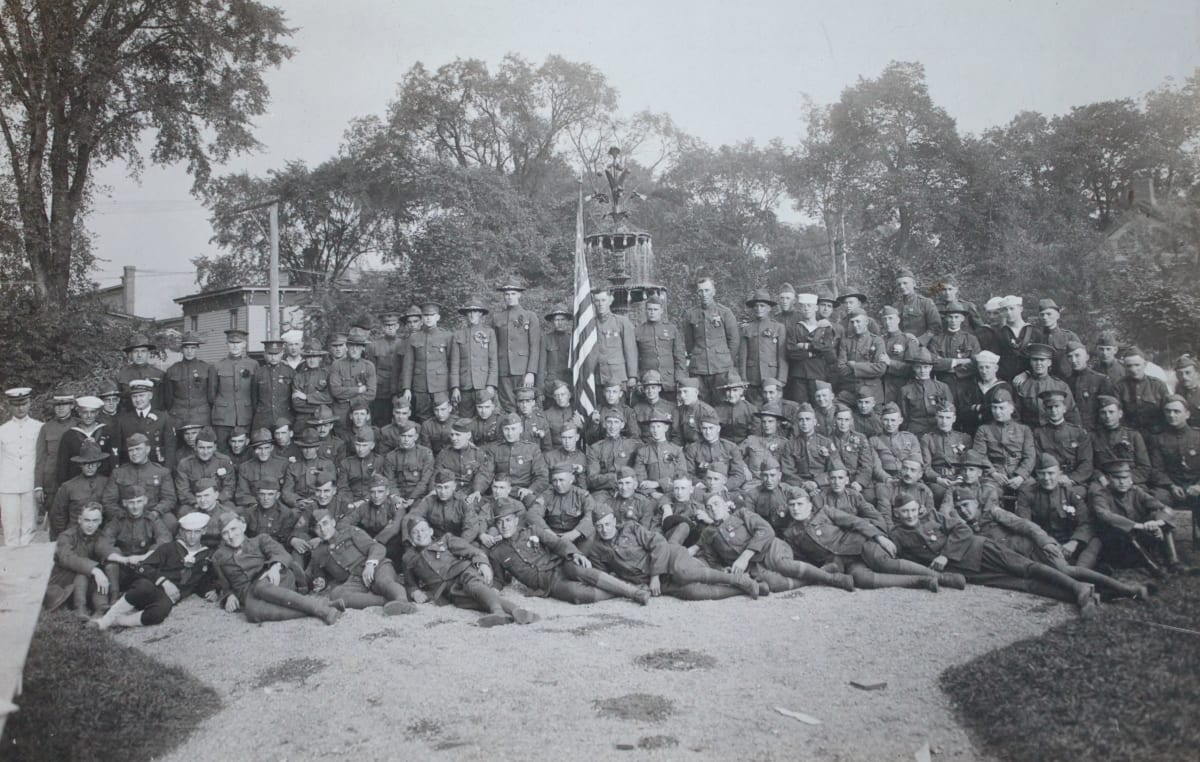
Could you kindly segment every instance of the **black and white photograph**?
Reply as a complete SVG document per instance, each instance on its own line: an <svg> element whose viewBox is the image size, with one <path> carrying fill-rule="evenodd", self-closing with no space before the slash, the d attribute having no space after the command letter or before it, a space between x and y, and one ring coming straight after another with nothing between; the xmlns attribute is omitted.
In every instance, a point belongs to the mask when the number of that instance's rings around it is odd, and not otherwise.
<svg viewBox="0 0 1200 762"><path fill-rule="evenodd" d="M1200 757L1200 62L1200 5L1194 0L910 0L721 2L717 0L0 0L0 760L66 762L377 760L713 760L847 762L1182 762Z"/></svg>

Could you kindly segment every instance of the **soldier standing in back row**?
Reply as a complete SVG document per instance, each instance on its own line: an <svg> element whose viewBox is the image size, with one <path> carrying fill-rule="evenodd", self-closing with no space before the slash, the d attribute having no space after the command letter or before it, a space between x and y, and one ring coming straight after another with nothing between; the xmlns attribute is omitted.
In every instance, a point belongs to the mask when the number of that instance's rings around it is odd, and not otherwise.
<svg viewBox="0 0 1200 762"><path fill-rule="evenodd" d="M252 392L252 380L258 362L245 356L247 333L239 329L230 329L225 331L228 355L214 365L215 380L213 392L212 425L217 435L219 447L227 451L229 436L234 427L251 427L253 413Z"/></svg>
<svg viewBox="0 0 1200 762"><path fill-rule="evenodd" d="M936 305L930 298L915 294L915 281L912 271L904 267L897 275L896 284L900 294L897 304L901 314L901 330L914 336L922 346L927 345L930 339L942 329L942 321Z"/></svg>
<svg viewBox="0 0 1200 762"><path fill-rule="evenodd" d="M516 410L515 390L519 387L534 387L537 382L537 373L541 355L541 322L536 314L520 306L520 297L526 287L515 278L503 283L495 289L501 293L505 304L504 308L491 315L490 323L495 332L497 343L499 384L498 391L500 406L506 412Z"/></svg>
<svg viewBox="0 0 1200 762"><path fill-rule="evenodd" d="M399 393L400 366L405 346L404 340L398 336L401 315L396 312L387 312L380 316L383 337L371 340L366 349L365 356L375 365L377 382L375 397L370 403L371 423L381 428L391 422L392 404L392 397Z"/></svg>
<svg viewBox="0 0 1200 762"><path fill-rule="evenodd" d="M173 364L166 372L162 387L164 407L178 427L192 423L207 427L211 421L212 392L215 381L214 368L207 362L197 359L198 348L203 341L192 332L184 333L181 344L182 359Z"/></svg>
<svg viewBox="0 0 1200 762"><path fill-rule="evenodd" d="M605 287L597 287L592 289L592 299L596 314L595 326L597 343L596 386L600 387L613 383L621 384L630 392L637 387L638 363L635 330L628 318L611 313L613 297Z"/></svg>
<svg viewBox="0 0 1200 762"><path fill-rule="evenodd" d="M434 396L439 394L448 398L452 378L457 379L459 375L458 358L453 349L453 333L438 326L440 315L440 305L429 301L422 306L422 327L411 335L402 368L401 388L404 399L411 402L413 418L421 422L432 417L435 404Z"/></svg>
<svg viewBox="0 0 1200 762"><path fill-rule="evenodd" d="M498 362L496 337L492 328L481 321L489 313L482 298L475 297L457 311L466 317L466 323L454 331L453 351L457 358L458 372L451 380L451 400L456 406L458 416L468 418L475 417L477 402L480 394L489 389L494 393L498 383Z"/></svg>
<svg viewBox="0 0 1200 762"><path fill-rule="evenodd" d="M147 379L154 383L152 406L156 409L165 409L162 388L164 373L161 369L149 364L150 355L157 347L143 334L136 334L124 349L130 362L119 370L116 379L124 397L120 407L122 412L133 409L129 400L129 383L136 379Z"/></svg>
<svg viewBox="0 0 1200 762"><path fill-rule="evenodd" d="M279 340L265 340L263 344L266 362L258 367L255 372L252 385L252 397L254 401L253 428L272 428L280 418L291 420L290 401L295 371L283 361L283 342Z"/></svg>
<svg viewBox="0 0 1200 762"><path fill-rule="evenodd" d="M542 347L538 369L538 377L542 386L544 396L552 396L555 383L559 381L567 383L569 387L572 382L570 363L570 351L572 339L572 314L564 304L555 307L543 317L553 325L553 330L545 333L542 338Z"/></svg>
<svg viewBox="0 0 1200 762"><path fill-rule="evenodd" d="M743 326L737 361L737 366L741 376L748 385L747 400L757 406L763 402L762 387L763 380L777 378L787 372L785 328L782 324L771 319L771 310L776 304L766 289L757 289L745 304L755 312L755 319Z"/></svg>
<svg viewBox="0 0 1200 762"><path fill-rule="evenodd" d="M725 381L725 376L732 370L741 336L732 310L716 301L717 289L711 278L701 278L696 284L696 292L700 299L700 305L692 308L685 313L680 327L683 331L683 340L688 352L689 370L692 376L700 381L700 397L712 406L721 401L720 387Z"/></svg>
<svg viewBox="0 0 1200 762"><path fill-rule="evenodd" d="M664 306L661 298L655 294L644 301L645 321L635 328L635 339L638 355L638 368L643 373L653 370L659 374L663 398L674 403L678 380L687 376L687 353L683 337L677 326L663 319Z"/></svg>
<svg viewBox="0 0 1200 762"><path fill-rule="evenodd" d="M374 364L362 356L370 338L368 332L359 326L350 329L346 341L348 356L333 362L330 368L329 385L334 400L335 432L349 432L348 422L351 405L359 402L368 405L376 398L377 376Z"/></svg>

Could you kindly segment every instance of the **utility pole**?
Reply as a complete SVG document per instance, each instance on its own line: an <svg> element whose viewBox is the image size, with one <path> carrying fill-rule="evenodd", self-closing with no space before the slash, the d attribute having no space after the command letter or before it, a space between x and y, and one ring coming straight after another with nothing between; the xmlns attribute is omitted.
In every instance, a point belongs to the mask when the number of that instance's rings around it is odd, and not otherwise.
<svg viewBox="0 0 1200 762"><path fill-rule="evenodd" d="M279 198L269 198L234 209L228 214L231 216L264 208L269 209L269 276L268 285L269 299L267 340L278 340L280 336L280 323L279 258L279 227L278 222Z"/></svg>

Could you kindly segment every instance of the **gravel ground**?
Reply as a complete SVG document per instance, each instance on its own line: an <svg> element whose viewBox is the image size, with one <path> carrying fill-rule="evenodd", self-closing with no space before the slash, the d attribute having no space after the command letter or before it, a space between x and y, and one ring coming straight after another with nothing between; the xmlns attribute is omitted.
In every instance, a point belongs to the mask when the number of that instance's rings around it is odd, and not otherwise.
<svg viewBox="0 0 1200 762"><path fill-rule="evenodd" d="M356 759L568 759L909 760L927 742L938 760L973 760L983 757L956 722L936 681L941 670L1076 616L1069 606L1021 594L980 588L936 594L905 590L854 592L812 588L755 601L684 602L662 597L644 608L622 599L581 607L538 598L523 599L543 620L532 625L482 629L475 625L476 613L426 605L416 615L386 618L376 609L349 612L333 627L311 619L255 626L193 598L161 626L124 631L113 636L167 663L181 665L216 689L225 705L167 759L191 762L237 758L293 760L354 755ZM824 724L810 725L775 712L775 706L813 716ZM852 680L886 680L887 688L868 692L849 685Z"/></svg>

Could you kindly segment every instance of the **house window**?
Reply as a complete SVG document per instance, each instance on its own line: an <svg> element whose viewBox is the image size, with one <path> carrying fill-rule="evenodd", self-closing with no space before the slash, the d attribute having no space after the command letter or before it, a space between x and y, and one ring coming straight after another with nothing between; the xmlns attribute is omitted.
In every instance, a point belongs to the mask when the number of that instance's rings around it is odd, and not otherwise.
<svg viewBox="0 0 1200 762"><path fill-rule="evenodd" d="M230 309L230 318L229 329L239 329L238 320L238 308Z"/></svg>
<svg viewBox="0 0 1200 762"><path fill-rule="evenodd" d="M197 315L191 315L190 318L190 330L194 333L198 333L199 329L199 320Z"/></svg>

